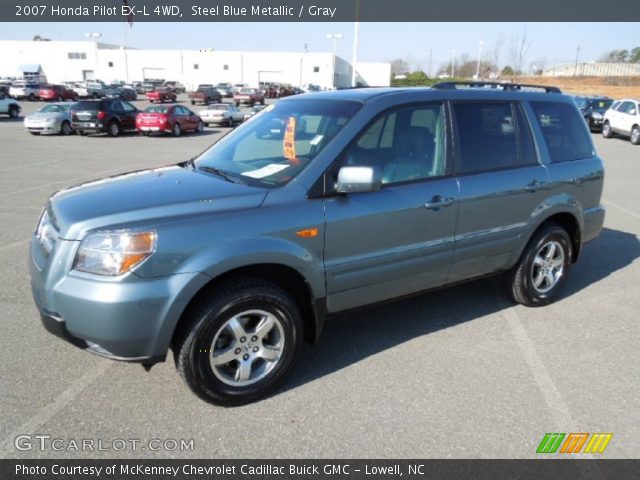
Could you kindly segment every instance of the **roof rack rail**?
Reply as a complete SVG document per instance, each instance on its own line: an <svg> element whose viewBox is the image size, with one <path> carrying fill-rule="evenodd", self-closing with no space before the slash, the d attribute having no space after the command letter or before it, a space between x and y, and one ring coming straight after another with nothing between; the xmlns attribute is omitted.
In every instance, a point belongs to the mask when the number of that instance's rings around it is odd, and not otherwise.
<svg viewBox="0 0 640 480"><path fill-rule="evenodd" d="M548 93L563 93L558 87L540 85L515 83L499 82L469 81L451 81L449 82L440 82L433 85L432 88L437 89L456 89L460 86L472 88L502 89L504 91L540 90L542 90Z"/></svg>

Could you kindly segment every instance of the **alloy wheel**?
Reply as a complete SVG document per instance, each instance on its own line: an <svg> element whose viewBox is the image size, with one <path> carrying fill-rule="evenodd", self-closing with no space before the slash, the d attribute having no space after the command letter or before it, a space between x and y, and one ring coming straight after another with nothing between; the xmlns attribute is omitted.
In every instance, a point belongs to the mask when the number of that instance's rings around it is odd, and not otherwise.
<svg viewBox="0 0 640 480"><path fill-rule="evenodd" d="M544 293L548 292L556 286L564 273L565 255L564 249L560 243L555 240L551 240L543 245L536 254L533 260L533 266L531 273L533 287L540 293Z"/></svg>

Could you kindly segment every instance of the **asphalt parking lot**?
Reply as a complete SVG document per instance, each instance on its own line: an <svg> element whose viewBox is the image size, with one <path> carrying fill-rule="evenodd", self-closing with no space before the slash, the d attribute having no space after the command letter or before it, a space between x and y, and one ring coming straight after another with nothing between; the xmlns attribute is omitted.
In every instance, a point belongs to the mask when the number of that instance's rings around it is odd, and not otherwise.
<svg viewBox="0 0 640 480"><path fill-rule="evenodd" d="M90 355L63 342L44 331L31 297L28 275L28 242L45 201L51 193L66 186L135 169L165 165L190 158L230 130L226 127L208 128L201 134L155 138L126 135L118 138L69 136L33 137L22 131L22 122L0 117L0 306L2 325L0 340L0 457L17 458L68 457L73 458L164 457L233 458L275 457L280 458L329 457L372 458L532 458L545 432L613 432L605 458L635 458L640 450L640 240L640 149L621 139L606 140L594 134L596 145L607 166L603 204L607 207L606 225L600 237L586 247L561 301L539 310L513 305L504 297L499 279L482 280L330 319L318 345L304 349L297 369L275 396L251 405L228 409L212 406L196 398L181 381L171 360L146 373L140 365L117 363ZM113 450L84 452L48 449L16 450L15 436L41 434L65 440L102 439L109 448L114 439L192 439L192 451ZM24 116L40 105L22 101Z"/></svg>

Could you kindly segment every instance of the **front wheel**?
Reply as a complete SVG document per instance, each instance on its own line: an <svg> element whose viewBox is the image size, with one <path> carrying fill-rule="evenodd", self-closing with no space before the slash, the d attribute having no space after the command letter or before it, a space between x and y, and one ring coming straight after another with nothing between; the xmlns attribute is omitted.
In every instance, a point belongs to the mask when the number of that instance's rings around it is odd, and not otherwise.
<svg viewBox="0 0 640 480"><path fill-rule="evenodd" d="M197 125L196 130L197 133L202 133L204 130L204 126L203 122L199 121Z"/></svg>
<svg viewBox="0 0 640 480"><path fill-rule="evenodd" d="M555 224L550 224L545 226L532 238L518 262L506 276L508 293L517 302L530 307L544 306L556 299L565 283L571 267L573 245L566 230Z"/></svg>
<svg viewBox="0 0 640 480"><path fill-rule="evenodd" d="M180 137L182 132L179 123L175 123L172 131L174 136L176 137Z"/></svg>
<svg viewBox="0 0 640 480"><path fill-rule="evenodd" d="M65 136L67 136L71 134L72 133L72 129L70 124L68 121L64 121L61 126L60 131L61 134Z"/></svg>
<svg viewBox="0 0 640 480"><path fill-rule="evenodd" d="M35 94L31 93L28 96L28 100L31 101L35 101L36 99Z"/></svg>
<svg viewBox="0 0 640 480"><path fill-rule="evenodd" d="M613 136L613 130L612 130L609 122L608 121L604 123L602 130L602 134L604 138L612 138Z"/></svg>
<svg viewBox="0 0 640 480"><path fill-rule="evenodd" d="M640 145L640 127L636 126L634 126L631 132L630 139L631 144L636 145Z"/></svg>
<svg viewBox="0 0 640 480"><path fill-rule="evenodd" d="M113 121L109 124L108 129L108 135L112 137L117 137L120 133L120 128L119 124L115 121Z"/></svg>
<svg viewBox="0 0 640 480"><path fill-rule="evenodd" d="M263 398L276 389L293 367L301 349L302 341L302 321L299 308L288 294L275 285L258 280L245 279L223 285L191 307L186 314L186 321L173 347L178 369L183 379L193 392L206 401L227 406L244 404Z"/></svg>

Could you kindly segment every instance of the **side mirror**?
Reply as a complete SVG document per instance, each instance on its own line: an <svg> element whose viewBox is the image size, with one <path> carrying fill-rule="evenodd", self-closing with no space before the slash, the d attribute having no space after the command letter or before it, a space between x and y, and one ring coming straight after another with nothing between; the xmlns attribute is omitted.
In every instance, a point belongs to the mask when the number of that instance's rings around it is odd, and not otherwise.
<svg viewBox="0 0 640 480"><path fill-rule="evenodd" d="M380 171L377 167L361 166L345 166L340 169L338 173L338 177L336 185L336 193L354 193L371 192L380 190L382 182L382 176Z"/></svg>
<svg viewBox="0 0 640 480"><path fill-rule="evenodd" d="M636 115L637 113L636 109L634 108L635 109L631 109L629 112L630 115Z"/></svg>

